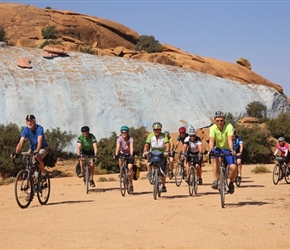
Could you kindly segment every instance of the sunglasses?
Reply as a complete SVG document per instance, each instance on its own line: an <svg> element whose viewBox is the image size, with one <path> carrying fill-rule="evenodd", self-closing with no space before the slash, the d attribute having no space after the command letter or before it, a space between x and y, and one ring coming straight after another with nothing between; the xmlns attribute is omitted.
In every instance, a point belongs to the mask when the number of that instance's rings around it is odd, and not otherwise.
<svg viewBox="0 0 290 250"><path fill-rule="evenodd" d="M222 119L217 120L219 119L215 120L217 123L225 121Z"/></svg>
<svg viewBox="0 0 290 250"><path fill-rule="evenodd" d="M124 131L120 132L123 134L128 134L128 132Z"/></svg>
<svg viewBox="0 0 290 250"><path fill-rule="evenodd" d="M195 137L197 135L191 135L188 137Z"/></svg>

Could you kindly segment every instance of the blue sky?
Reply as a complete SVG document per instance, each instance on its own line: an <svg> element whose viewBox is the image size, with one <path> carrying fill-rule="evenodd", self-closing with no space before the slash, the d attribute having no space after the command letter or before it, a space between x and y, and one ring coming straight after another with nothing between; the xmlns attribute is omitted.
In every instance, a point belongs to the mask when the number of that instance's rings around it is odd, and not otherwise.
<svg viewBox="0 0 290 250"><path fill-rule="evenodd" d="M134 30L140 35L152 35L160 42L172 45L190 53L206 57L210 57L229 62L234 62L242 56L250 61L253 71L271 81L282 86L286 95L290 98L290 78L288 74L290 70L290 0L282 1L209 1L205 0L197 1L152 1L145 0L141 1L112 1L108 0L100 1L82 1L1 1L28 4L42 8L49 7L60 10L69 10L118 22Z"/></svg>

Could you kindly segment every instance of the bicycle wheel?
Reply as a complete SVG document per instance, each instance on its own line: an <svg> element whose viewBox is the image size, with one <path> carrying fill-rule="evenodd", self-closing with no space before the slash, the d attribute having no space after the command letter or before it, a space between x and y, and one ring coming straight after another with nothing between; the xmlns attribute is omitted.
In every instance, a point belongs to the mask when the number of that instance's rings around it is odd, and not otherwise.
<svg viewBox="0 0 290 250"><path fill-rule="evenodd" d="M89 190L89 185L90 173L89 168L90 168L89 164L86 163L85 168L85 182L86 194L88 194Z"/></svg>
<svg viewBox="0 0 290 250"><path fill-rule="evenodd" d="M129 176L127 167L125 167L125 175L126 189L128 194L131 194L130 187Z"/></svg>
<svg viewBox="0 0 290 250"><path fill-rule="evenodd" d="M226 183L227 188L229 186L230 172L229 166L228 166L225 171L225 175L226 179L225 177Z"/></svg>
<svg viewBox="0 0 290 250"><path fill-rule="evenodd" d="M122 167L120 173L120 187L121 195L124 196L125 196L127 187L126 182L126 176L124 167Z"/></svg>
<svg viewBox="0 0 290 250"><path fill-rule="evenodd" d="M159 197L158 191L159 192L160 192L159 187L158 173L158 169L156 168L155 167L153 174L153 179L152 177L153 183L153 198L156 199L157 199L157 193Z"/></svg>
<svg viewBox="0 0 290 250"><path fill-rule="evenodd" d="M240 187L242 179L241 180L241 176L236 176L235 181L237 187Z"/></svg>
<svg viewBox="0 0 290 250"><path fill-rule="evenodd" d="M225 198L226 184L227 186L226 181L226 172L223 166L220 166L219 188L219 190L221 198L221 205L223 209L225 206Z"/></svg>
<svg viewBox="0 0 290 250"><path fill-rule="evenodd" d="M280 170L281 172L279 164L276 164L274 167L272 175L272 177L274 185L277 185L280 179Z"/></svg>
<svg viewBox="0 0 290 250"><path fill-rule="evenodd" d="M290 184L290 167L289 169L286 165L285 179L286 183L289 184Z"/></svg>
<svg viewBox="0 0 290 250"><path fill-rule="evenodd" d="M194 174L194 170L191 166L189 174L188 181L189 195L192 196L193 196L194 190L194 181L195 183L194 177L195 179Z"/></svg>
<svg viewBox="0 0 290 250"><path fill-rule="evenodd" d="M50 190L51 186L50 185L50 180L49 175L50 174L46 173L46 180L44 182L39 179L41 178L38 178L38 185L37 196L38 200L41 205L45 205L48 201L50 196Z"/></svg>
<svg viewBox="0 0 290 250"><path fill-rule="evenodd" d="M183 176L183 167L181 162L178 162L177 166L176 164L175 173L175 183L178 188L181 185Z"/></svg>
<svg viewBox="0 0 290 250"><path fill-rule="evenodd" d="M33 181L31 175L30 176L28 170L21 170L17 175L15 180L15 184L14 189L16 201L19 207L23 209L28 207L33 199L34 192L33 189Z"/></svg>
<svg viewBox="0 0 290 250"><path fill-rule="evenodd" d="M192 193L197 194L198 188L198 179L197 172L195 168L196 167L192 167L190 171L190 175L192 175L191 180L192 180L191 185L188 186L191 186L191 196L194 194Z"/></svg>

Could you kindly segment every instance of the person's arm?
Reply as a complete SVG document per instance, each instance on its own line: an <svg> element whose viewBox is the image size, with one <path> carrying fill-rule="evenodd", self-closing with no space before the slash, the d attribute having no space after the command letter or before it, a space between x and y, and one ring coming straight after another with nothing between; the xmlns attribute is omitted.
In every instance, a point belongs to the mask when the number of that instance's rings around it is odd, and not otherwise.
<svg viewBox="0 0 290 250"><path fill-rule="evenodd" d="M19 154L20 153L24 143L25 139L24 137L21 137L16 147L15 152L17 154Z"/></svg>
<svg viewBox="0 0 290 250"><path fill-rule="evenodd" d="M209 137L209 148L212 152L213 151L214 145L214 137Z"/></svg>
<svg viewBox="0 0 290 250"><path fill-rule="evenodd" d="M119 155L120 149L120 144L117 139L116 145L115 156Z"/></svg>
<svg viewBox="0 0 290 250"><path fill-rule="evenodd" d="M130 145L130 155L133 156L134 154L134 142L133 138L129 139L131 140Z"/></svg>
<svg viewBox="0 0 290 250"><path fill-rule="evenodd" d="M77 142L77 155L80 155L81 151L81 143L79 142Z"/></svg>
<svg viewBox="0 0 290 250"><path fill-rule="evenodd" d="M229 148L233 153L233 144L232 135L228 135L227 140L228 138L228 142Z"/></svg>
<svg viewBox="0 0 290 250"><path fill-rule="evenodd" d="M203 144L201 142L199 145L198 143L199 154L202 154L203 152Z"/></svg>
<svg viewBox="0 0 290 250"><path fill-rule="evenodd" d="M93 144L94 152L94 156L97 156L98 150L97 146L97 142L94 142Z"/></svg>
<svg viewBox="0 0 290 250"><path fill-rule="evenodd" d="M43 136L41 135L39 135L37 139L38 143L37 141L37 146L36 150L39 152L42 146L42 142Z"/></svg>
<svg viewBox="0 0 290 250"><path fill-rule="evenodd" d="M240 152L239 150L240 156L242 154L244 147L243 143L238 144L240 145Z"/></svg>

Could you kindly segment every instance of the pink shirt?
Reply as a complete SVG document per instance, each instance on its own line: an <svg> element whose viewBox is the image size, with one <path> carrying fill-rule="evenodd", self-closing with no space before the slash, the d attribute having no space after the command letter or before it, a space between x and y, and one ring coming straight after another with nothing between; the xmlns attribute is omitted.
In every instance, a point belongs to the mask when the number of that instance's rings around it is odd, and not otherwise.
<svg viewBox="0 0 290 250"><path fill-rule="evenodd" d="M127 155L130 155L130 143L134 144L133 143L133 138L131 137L130 136L129 140L124 140L122 136L121 136L117 139L117 143L120 144L120 153Z"/></svg>
<svg viewBox="0 0 290 250"><path fill-rule="evenodd" d="M277 150L281 151L281 156L284 157L286 153L286 151L289 151L289 147L287 143L285 143L282 147L279 143L277 146Z"/></svg>

